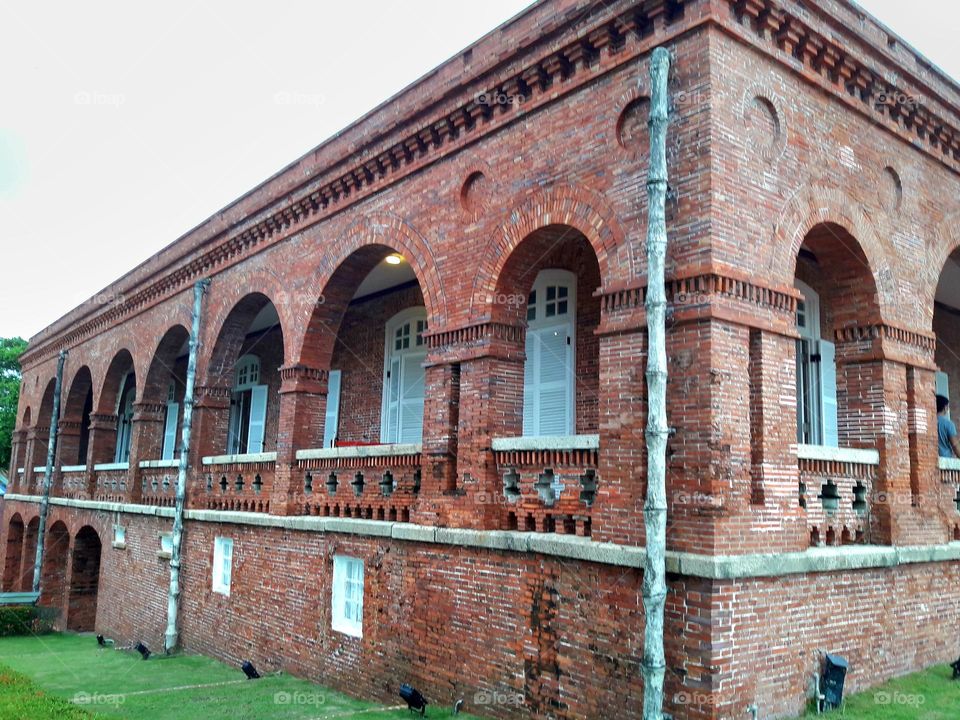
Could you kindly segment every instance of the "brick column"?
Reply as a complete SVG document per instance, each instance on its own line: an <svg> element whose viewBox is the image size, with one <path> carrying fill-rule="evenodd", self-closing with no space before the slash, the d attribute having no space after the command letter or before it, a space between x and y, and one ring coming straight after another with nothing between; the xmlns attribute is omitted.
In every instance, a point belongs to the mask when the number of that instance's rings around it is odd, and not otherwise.
<svg viewBox="0 0 960 720"><path fill-rule="evenodd" d="M271 514L290 515L296 512L296 498L302 489L303 477L296 469L296 450L322 447L328 387L328 369L311 368L303 365L281 367L281 384L279 392L280 405L276 446L277 452L274 483L270 501Z"/></svg>
<svg viewBox="0 0 960 720"><path fill-rule="evenodd" d="M187 495L186 500L187 507L191 507L196 496L203 494L205 486L205 471L201 461L204 456L225 454L228 431L230 400L230 388L196 384L194 393L195 401L193 412L191 438L191 447L188 459Z"/></svg>
<svg viewBox="0 0 960 720"><path fill-rule="evenodd" d="M85 458L79 458L79 449L82 424L79 420L61 419L58 425L57 458L57 465L79 465L85 462Z"/></svg>
<svg viewBox="0 0 960 720"><path fill-rule="evenodd" d="M128 477L130 498L131 502L140 502L142 495L142 475L139 461L161 459L164 427L166 416L166 407L165 403L135 402L131 433L130 458Z"/></svg>
<svg viewBox="0 0 960 720"><path fill-rule="evenodd" d="M25 462L26 456L27 430L23 429L18 429L13 432L12 436L11 455L10 466L8 476L11 488L15 489L16 492L21 492L20 488L23 483L23 478L17 472L21 462L20 457L22 453Z"/></svg>
<svg viewBox="0 0 960 720"><path fill-rule="evenodd" d="M48 439L49 427L38 426L30 429L27 451L25 458L25 480L24 485L28 493L36 493L37 478L33 468L45 464L48 447Z"/></svg>
<svg viewBox="0 0 960 720"><path fill-rule="evenodd" d="M460 381L461 367L459 362L439 362L432 365L429 360L425 372L425 401L423 427L422 479L419 497L413 513L412 521L425 524L437 524L440 518L443 495L453 496L456 492L458 465L457 461L460 406Z"/></svg>

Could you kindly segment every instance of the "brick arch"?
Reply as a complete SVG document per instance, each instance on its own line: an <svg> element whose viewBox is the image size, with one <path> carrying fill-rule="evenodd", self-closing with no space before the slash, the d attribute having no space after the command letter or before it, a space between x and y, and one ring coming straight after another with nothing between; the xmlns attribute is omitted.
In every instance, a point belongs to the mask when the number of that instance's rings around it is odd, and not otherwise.
<svg viewBox="0 0 960 720"><path fill-rule="evenodd" d="M138 397L141 402L162 402L166 401L167 383L181 348L189 339L189 331L182 324L175 324L166 331L153 350L151 357L146 363L147 371L138 390Z"/></svg>
<svg viewBox="0 0 960 720"><path fill-rule="evenodd" d="M20 429L25 430L30 427L32 415L31 405L27 405L24 410L21 419Z"/></svg>
<svg viewBox="0 0 960 720"><path fill-rule="evenodd" d="M300 295L288 290L288 280L269 269L239 271L240 282L229 276L214 278L207 292L202 318L201 343L198 352L197 373L198 383L221 385L219 373L228 354L224 355L223 334L228 322L238 321L237 312L243 312L244 308L241 303L254 296L261 296L274 306L278 315L283 343L283 353L285 360L290 356L292 347L289 329L295 322L296 311L300 303ZM264 302L257 310L263 309Z"/></svg>
<svg viewBox="0 0 960 720"><path fill-rule="evenodd" d="M387 252L399 252L410 265L422 292L429 322L433 328L441 326L448 316L445 292L436 257L426 239L411 225L398 216L384 212L374 212L360 219L349 227L331 244L336 253L324 253L305 292L313 302L312 313L298 319L303 322L295 327L296 338L292 341L296 351L289 363L323 368L323 357L332 351L332 342L319 339L330 334L329 329L339 327L339 322L352 294L365 276Z"/></svg>
<svg viewBox="0 0 960 720"><path fill-rule="evenodd" d="M767 276L774 280L774 284L785 288L793 286L799 252L810 231L819 226L833 225L843 229L856 243L856 249L862 253L867 265L865 269L870 275L876 288L879 319L886 322L896 304L896 283L887 259L895 256L883 241L872 220L841 189L823 185L802 187L784 205L773 228L770 259Z"/></svg>
<svg viewBox="0 0 960 720"><path fill-rule="evenodd" d="M109 415L116 413L116 406L121 390L121 382L128 371L133 371L135 380L139 378L134 359L135 353L125 347L121 347L113 355L102 375L102 379L99 383L99 392L95 390L94 407L97 413ZM94 379L95 389L98 383Z"/></svg>
<svg viewBox="0 0 960 720"><path fill-rule="evenodd" d="M639 271L635 263L634 250L611 207L599 196L582 188L556 188L536 195L519 204L499 226L489 244L480 256L482 260L476 271L472 294L471 306L474 319L490 319L492 310L492 301L496 293L499 279L510 256L523 241L536 231L554 225L564 225L579 231L591 245L598 261L602 287L629 281L637 277Z"/></svg>
<svg viewBox="0 0 960 720"><path fill-rule="evenodd" d="M928 322L929 328L932 328L934 311L934 301L939 280L951 256L960 251L960 211L955 211L945 216L941 222L935 227L928 251L929 260L924 269L930 274L923 279L922 287L926 290L923 295L925 317Z"/></svg>
<svg viewBox="0 0 960 720"><path fill-rule="evenodd" d="M5 537L6 544L4 548L4 564L2 580L0 584L0 591L10 592L18 590L21 576L21 564L25 531L26 526L19 512L14 512L10 518L7 525Z"/></svg>
<svg viewBox="0 0 960 720"><path fill-rule="evenodd" d="M78 420L82 412L87 393L93 391L93 382L91 370L88 365L82 365L75 369L69 381L65 380L63 384L66 393L62 400L63 404L61 416L64 420Z"/></svg>

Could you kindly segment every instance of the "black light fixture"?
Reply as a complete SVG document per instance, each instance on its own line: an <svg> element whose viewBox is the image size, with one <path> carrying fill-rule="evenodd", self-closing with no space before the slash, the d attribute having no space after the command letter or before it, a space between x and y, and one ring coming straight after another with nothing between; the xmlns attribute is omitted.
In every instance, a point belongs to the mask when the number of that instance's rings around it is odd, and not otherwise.
<svg viewBox="0 0 960 720"><path fill-rule="evenodd" d="M402 684L399 689L399 696L407 703L409 711L419 711L420 715L425 715L427 701L420 692L408 684Z"/></svg>
<svg viewBox="0 0 960 720"><path fill-rule="evenodd" d="M464 703L464 699L458 699L455 703L453 707L453 714L458 715L461 711L463 707Z"/></svg>
<svg viewBox="0 0 960 720"><path fill-rule="evenodd" d="M141 654L143 660L147 660L151 656L151 652L142 642L138 642L134 648Z"/></svg>
<svg viewBox="0 0 960 720"><path fill-rule="evenodd" d="M825 657L825 661L821 683L821 691L823 695L823 710L840 708L842 700L845 677L848 667L847 661L842 657L828 653Z"/></svg>
<svg viewBox="0 0 960 720"><path fill-rule="evenodd" d="M960 658L959 658L950 665L953 671L952 679L956 679L960 678Z"/></svg>
<svg viewBox="0 0 960 720"><path fill-rule="evenodd" d="M249 660L246 660L242 663L241 668L248 680L259 679L261 676L257 671L254 666Z"/></svg>
<svg viewBox="0 0 960 720"><path fill-rule="evenodd" d="M115 645L115 641L112 639L106 638L101 634L97 634L97 640L98 646L103 647L111 647Z"/></svg>

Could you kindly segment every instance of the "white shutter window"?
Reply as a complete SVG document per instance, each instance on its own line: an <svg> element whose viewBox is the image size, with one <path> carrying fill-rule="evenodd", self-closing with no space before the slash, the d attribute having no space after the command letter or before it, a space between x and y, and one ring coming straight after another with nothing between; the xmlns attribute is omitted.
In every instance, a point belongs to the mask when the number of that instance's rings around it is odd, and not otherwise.
<svg viewBox="0 0 960 720"><path fill-rule="evenodd" d="M822 444L827 446L838 447L839 443L838 426L837 376L835 344L822 339L819 344L820 352L820 381L822 420Z"/></svg>
<svg viewBox="0 0 960 720"><path fill-rule="evenodd" d="M386 409L383 428L381 434L381 441L387 443L395 443L398 434L400 401L401 367L401 357L395 357L390 360L388 367L388 376L385 380L386 396Z"/></svg>
<svg viewBox="0 0 960 720"><path fill-rule="evenodd" d="M231 538L217 537L214 543L214 555L212 571L212 591L229 596L232 578L232 560L233 542Z"/></svg>
<svg viewBox="0 0 960 720"><path fill-rule="evenodd" d="M176 446L176 438L179 414L179 403L175 402L168 402L166 406L166 413L162 454L160 459L169 460L174 458Z"/></svg>
<svg viewBox="0 0 960 720"><path fill-rule="evenodd" d="M263 453L267 403L267 397L268 387L264 385L258 385L251 388L250 412L247 445L247 453Z"/></svg>
<svg viewBox="0 0 960 720"><path fill-rule="evenodd" d="M363 593L364 589L364 566L362 560L346 556L334 556L331 611L332 627L336 631L362 638Z"/></svg>
<svg viewBox="0 0 960 720"><path fill-rule="evenodd" d="M339 418L339 414L341 379L341 370L330 370L328 378L328 389L326 401L326 407L324 423L324 430L323 447L333 447L337 436Z"/></svg>
<svg viewBox="0 0 960 720"><path fill-rule="evenodd" d="M527 311L528 327L525 345L523 431L525 436L569 435L575 433L575 298L576 276L569 271L552 269L540 271L530 294Z"/></svg>
<svg viewBox="0 0 960 720"><path fill-rule="evenodd" d="M945 397L949 400L950 398L949 383L949 377L946 372L938 371L935 376L935 389L936 394Z"/></svg>
<svg viewBox="0 0 960 720"><path fill-rule="evenodd" d="M422 439L422 431L424 407L424 397L425 371L422 365L425 357L421 352L402 356L401 367L400 398L400 420L397 441L401 443L420 443Z"/></svg>

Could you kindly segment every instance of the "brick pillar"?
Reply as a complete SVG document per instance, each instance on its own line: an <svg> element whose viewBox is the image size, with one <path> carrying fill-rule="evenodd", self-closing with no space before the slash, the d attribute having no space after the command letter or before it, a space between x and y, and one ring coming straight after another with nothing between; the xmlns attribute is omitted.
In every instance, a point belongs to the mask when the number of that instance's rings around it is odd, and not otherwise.
<svg viewBox="0 0 960 720"><path fill-rule="evenodd" d="M24 466L25 471L25 462L27 455L27 439L28 431L24 429L15 430L12 436L11 458L8 476L10 482L10 486L17 492L22 492L23 476L18 474L19 467Z"/></svg>
<svg viewBox="0 0 960 720"><path fill-rule="evenodd" d="M230 388L197 384L195 388L195 403L193 411L191 439L191 447L188 459L187 496L186 501L188 507L192 507L196 499L204 493L206 475L202 462L203 456L225 454L228 433L230 398Z"/></svg>
<svg viewBox="0 0 960 720"><path fill-rule="evenodd" d="M307 367L303 365L281 367L281 386L279 392L280 405L277 436L277 456L274 481L270 502L271 514L289 515L297 513L297 498L301 493L303 486L303 476L297 469L296 450L322 447L328 387L328 370Z"/></svg>
<svg viewBox="0 0 960 720"><path fill-rule="evenodd" d="M49 427L34 427L29 432L29 437L25 462L25 478L24 483L25 491L29 493L35 493L37 480L34 468L46 463L47 442Z"/></svg>
<svg viewBox="0 0 960 720"><path fill-rule="evenodd" d="M910 483L913 502L910 509L909 530L911 544L947 542L953 538L950 524L943 519L953 517L956 512L953 487L941 484L938 460L938 442L935 397L935 366L931 364L925 367L910 365L905 366L906 376L907 425L910 468Z"/></svg>
<svg viewBox="0 0 960 720"><path fill-rule="evenodd" d="M160 459L162 452L163 435L166 416L166 405L162 403L135 402L132 423L130 453L130 463L128 477L130 498L131 502L140 502L142 495L142 475L139 461Z"/></svg>
<svg viewBox="0 0 960 720"><path fill-rule="evenodd" d="M88 493L91 498L95 497L96 491L96 476L95 465L103 463L113 463L115 453L118 415L105 413L97 413L90 416L87 464L88 482Z"/></svg>
<svg viewBox="0 0 960 720"><path fill-rule="evenodd" d="M436 330L429 336L430 350L426 382L429 394L425 408L423 485L414 516L414 521L467 528L494 529L505 526L506 512L502 481L493 455L491 441L493 437L515 437L522 435L524 344L524 328L518 325L493 322L451 330Z"/></svg>

